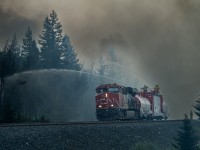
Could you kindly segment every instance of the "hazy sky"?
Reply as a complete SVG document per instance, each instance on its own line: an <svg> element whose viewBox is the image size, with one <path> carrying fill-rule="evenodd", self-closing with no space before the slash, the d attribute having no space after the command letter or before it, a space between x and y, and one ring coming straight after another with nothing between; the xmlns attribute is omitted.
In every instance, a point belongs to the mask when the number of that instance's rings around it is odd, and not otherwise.
<svg viewBox="0 0 200 150"><path fill-rule="evenodd" d="M195 100L200 93L200 28L200 0L36 0L32 1L24 0L0 0L0 44L3 46L5 39L11 38L14 32L21 38L22 38L28 25L31 27L34 33L34 37L37 39L39 34L42 29L42 24L44 17L48 15L53 9L57 12L59 19L63 26L63 31L69 35L75 48L78 51L80 59L88 61L96 61L102 53L106 53L109 48L115 48L119 53L126 71L135 74L141 75L146 80L153 84L159 84L167 102L168 102L172 116L179 117L183 116L184 112L190 111Z"/></svg>

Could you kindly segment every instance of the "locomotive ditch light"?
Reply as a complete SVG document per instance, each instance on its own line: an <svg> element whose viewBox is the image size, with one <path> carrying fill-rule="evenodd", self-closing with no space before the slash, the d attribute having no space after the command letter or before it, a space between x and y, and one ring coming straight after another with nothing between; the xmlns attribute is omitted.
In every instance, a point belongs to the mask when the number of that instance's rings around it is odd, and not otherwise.
<svg viewBox="0 0 200 150"><path fill-rule="evenodd" d="M115 105L111 104L111 108L112 107Z"/></svg>
<svg viewBox="0 0 200 150"><path fill-rule="evenodd" d="M103 106L99 105L99 109L100 108Z"/></svg>
<svg viewBox="0 0 200 150"><path fill-rule="evenodd" d="M108 95L108 94L106 93L105 95L107 99Z"/></svg>

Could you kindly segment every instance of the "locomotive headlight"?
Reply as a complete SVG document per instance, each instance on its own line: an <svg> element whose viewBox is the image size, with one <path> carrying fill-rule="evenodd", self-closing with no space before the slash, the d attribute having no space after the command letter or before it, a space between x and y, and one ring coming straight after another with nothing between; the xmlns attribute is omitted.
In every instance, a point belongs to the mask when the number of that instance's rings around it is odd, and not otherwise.
<svg viewBox="0 0 200 150"><path fill-rule="evenodd" d="M108 95L106 92L105 96L106 94L106 99Z"/></svg>
<svg viewBox="0 0 200 150"><path fill-rule="evenodd" d="M112 107L115 105L111 104L111 108Z"/></svg>

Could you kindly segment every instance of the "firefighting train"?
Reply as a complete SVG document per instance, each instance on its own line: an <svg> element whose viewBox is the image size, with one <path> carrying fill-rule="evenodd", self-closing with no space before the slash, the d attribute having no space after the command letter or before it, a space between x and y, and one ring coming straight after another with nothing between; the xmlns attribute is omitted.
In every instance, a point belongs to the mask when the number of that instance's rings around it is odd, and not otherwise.
<svg viewBox="0 0 200 150"><path fill-rule="evenodd" d="M146 119L147 120L160 120L165 119L165 121L168 117L168 109L164 101L163 102L163 97L160 93L159 91L159 87L157 84L153 90L148 90L148 88L146 85L139 91L135 88L129 87L125 87L115 83L113 84L103 84L97 87L96 90L96 94L95 98L96 102L96 116L97 120L101 121L110 120L123 120L127 119L140 120Z"/></svg>

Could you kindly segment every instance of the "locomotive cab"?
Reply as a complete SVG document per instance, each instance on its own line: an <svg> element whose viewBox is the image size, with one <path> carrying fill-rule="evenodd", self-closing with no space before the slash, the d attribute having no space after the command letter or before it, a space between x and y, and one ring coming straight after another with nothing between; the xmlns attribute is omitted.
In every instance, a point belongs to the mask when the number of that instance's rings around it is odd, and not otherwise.
<svg viewBox="0 0 200 150"><path fill-rule="evenodd" d="M114 118L117 118L119 114L119 112L121 108L122 104L121 100L123 96L123 87L116 84L109 84L103 85L103 84L96 88L96 98L95 96L96 102L96 111L97 119L99 120L108 119L112 119L114 115Z"/></svg>
<svg viewBox="0 0 200 150"><path fill-rule="evenodd" d="M100 87L96 88L96 108L106 109L114 107L118 107L117 102L119 99L119 94L123 93L122 92L122 88L118 86L110 84L108 85L101 85Z"/></svg>

